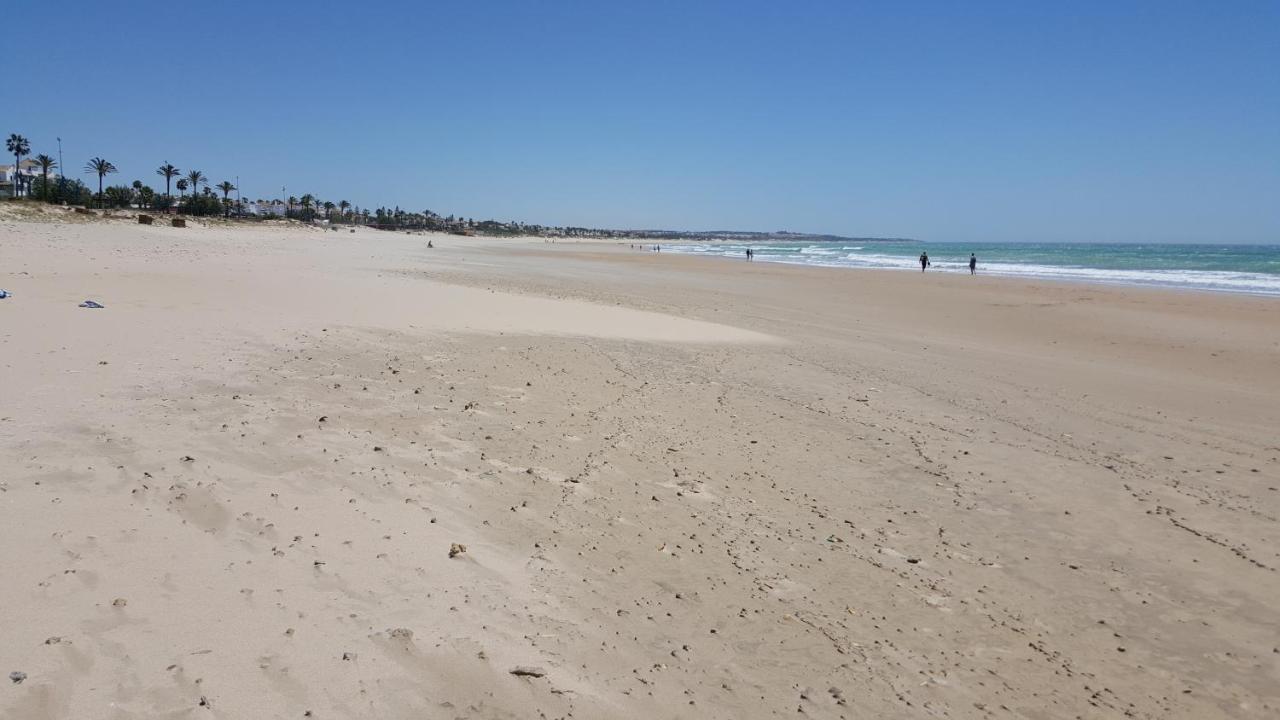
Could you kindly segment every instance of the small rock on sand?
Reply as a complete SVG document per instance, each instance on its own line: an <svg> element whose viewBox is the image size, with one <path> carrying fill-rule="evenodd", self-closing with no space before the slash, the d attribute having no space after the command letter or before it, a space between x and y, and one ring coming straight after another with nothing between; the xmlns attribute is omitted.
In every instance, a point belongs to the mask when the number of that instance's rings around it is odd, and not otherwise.
<svg viewBox="0 0 1280 720"><path fill-rule="evenodd" d="M27 677L27 673L20 671L13 671L8 676L11 681L15 684L19 684L23 682Z"/></svg>
<svg viewBox="0 0 1280 720"><path fill-rule="evenodd" d="M119 608L127 606L127 600L124 598L115 598L112 603L113 606Z"/></svg>
<svg viewBox="0 0 1280 720"><path fill-rule="evenodd" d="M466 552L467 550L466 546L458 543L452 543L448 555L450 559Z"/></svg>

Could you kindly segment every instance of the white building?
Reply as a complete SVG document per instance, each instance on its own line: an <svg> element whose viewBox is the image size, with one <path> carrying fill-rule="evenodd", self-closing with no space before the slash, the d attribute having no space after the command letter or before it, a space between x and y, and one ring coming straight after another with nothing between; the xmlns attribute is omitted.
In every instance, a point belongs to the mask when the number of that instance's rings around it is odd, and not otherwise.
<svg viewBox="0 0 1280 720"><path fill-rule="evenodd" d="M243 212L248 215L263 216L273 216L285 217L287 210L287 206L284 202L259 200L253 201L247 200L243 202Z"/></svg>
<svg viewBox="0 0 1280 720"><path fill-rule="evenodd" d="M29 159L23 159L16 174L14 164L0 164L0 195L9 196L13 195L13 186L15 175L21 175L23 189L30 187L34 179L43 176L40 167L35 161ZM48 176L51 182L57 179L59 175L55 169L50 171Z"/></svg>

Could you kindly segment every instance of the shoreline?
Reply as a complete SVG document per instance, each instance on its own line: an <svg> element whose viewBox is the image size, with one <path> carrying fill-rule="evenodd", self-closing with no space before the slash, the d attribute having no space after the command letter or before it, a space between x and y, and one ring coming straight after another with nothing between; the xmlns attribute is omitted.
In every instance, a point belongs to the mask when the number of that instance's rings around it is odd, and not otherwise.
<svg viewBox="0 0 1280 720"><path fill-rule="evenodd" d="M984 264L980 261L978 275L1030 281L1119 286L1133 288L1155 288L1179 292L1216 293L1276 298L1280 296L1280 289L1242 289L1200 286L1155 280L1148 281L1081 277L1063 277L1033 272L1011 272L989 269L993 265L1017 266L1017 263L1002 261ZM909 272L919 272L918 267L880 267L822 262L804 262L781 259L772 259L767 255L756 255L756 261L780 265L807 267L821 267L842 270ZM1103 268L1064 265L1055 267L1063 272L1130 273L1159 273L1157 270ZM965 264L957 263L929 269L931 273L967 275L969 270ZM737 256L676 250L669 250L673 254L718 258L728 260L742 260ZM1236 275L1249 275L1257 281L1280 281L1280 275L1246 272L1230 273ZM1227 273L1231 271L1189 270L1177 270L1169 272ZM1251 248L1256 246L1246 245L1226 245L1235 248ZM697 247L697 244L679 243L674 246ZM1200 247L1199 245L1185 244L1180 247ZM1096 243L1103 246L1117 245L1108 243ZM929 249L928 243L922 243L922 248ZM1062 243L1061 245L1079 245L1075 243ZM1019 243L1008 243L1015 247Z"/></svg>
<svg viewBox="0 0 1280 720"><path fill-rule="evenodd" d="M1133 292L1158 296L1163 295L1170 300L1188 297L1237 299L1252 299L1267 303L1272 302L1280 295L1229 290L1215 290L1151 284L1115 282L984 273L980 271L969 281L1005 283L1025 289L1040 287L1048 289L1112 290L1120 293ZM833 277L839 277L848 271L879 277L896 277L922 275L918 269L843 266L758 260L756 262L793 272L834 273ZM645 253L656 256L688 258L699 261L712 260L748 265L752 264L739 257L663 251L656 253L621 247L611 240L574 240L551 245L557 250L586 246L609 248L628 255ZM531 247L540 246L531 239L516 238L508 239L484 238L475 248L483 250L490 241L495 246L511 243L529 242ZM966 268L954 270L929 270L924 276L942 276L947 278L970 277Z"/></svg>

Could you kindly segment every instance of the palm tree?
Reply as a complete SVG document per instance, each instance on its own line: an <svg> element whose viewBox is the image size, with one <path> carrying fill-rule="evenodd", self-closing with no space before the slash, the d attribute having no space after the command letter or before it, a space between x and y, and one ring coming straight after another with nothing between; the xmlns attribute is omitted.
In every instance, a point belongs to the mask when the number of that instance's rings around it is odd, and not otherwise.
<svg viewBox="0 0 1280 720"><path fill-rule="evenodd" d="M340 210L340 214L345 218L348 212L352 206L347 200L343 200L339 202L338 206Z"/></svg>
<svg viewBox="0 0 1280 720"><path fill-rule="evenodd" d="M58 163L51 157L42 153L33 159L41 169L43 179L42 184L43 199L47 202L49 193L48 175L51 170L58 167Z"/></svg>
<svg viewBox="0 0 1280 720"><path fill-rule="evenodd" d="M30 145L28 139L18 134L14 133L9 136L7 143L7 150L15 156L13 194L13 198L18 196L20 162L22 156L30 154Z"/></svg>
<svg viewBox="0 0 1280 720"><path fill-rule="evenodd" d="M140 211L142 208L141 194L144 187L143 183L139 180L135 180L132 184L137 202Z"/></svg>
<svg viewBox="0 0 1280 720"><path fill-rule="evenodd" d="M228 197L230 192L236 190L236 187L228 181L224 180L215 187L222 192L224 196L224 201L225 215L229 217L230 206Z"/></svg>
<svg viewBox="0 0 1280 720"><path fill-rule="evenodd" d="M294 205L298 204L298 199L293 196L289 196L287 200L287 216L290 216L292 214Z"/></svg>
<svg viewBox="0 0 1280 720"><path fill-rule="evenodd" d="M315 198L310 194L304 194L301 199L301 205L303 209L303 214L305 219L310 220L311 218L310 214L311 208Z"/></svg>
<svg viewBox="0 0 1280 720"><path fill-rule="evenodd" d="M191 170L186 177L189 187L194 195L198 192L202 183L207 183L207 178L200 170Z"/></svg>
<svg viewBox="0 0 1280 720"><path fill-rule="evenodd" d="M177 180L176 185L180 192L180 199L185 198L185 191L188 187L188 183L185 178L181 178Z"/></svg>
<svg viewBox="0 0 1280 720"><path fill-rule="evenodd" d="M180 169L170 164L167 162L156 170L156 174L166 178L166 197L171 197L170 188L170 181L181 173Z"/></svg>
<svg viewBox="0 0 1280 720"><path fill-rule="evenodd" d="M103 190L103 179L105 175L117 172L116 167L108 161L99 157L95 157L86 163L85 171L90 174L97 174L99 181L99 191L98 195L99 205L101 207L102 194Z"/></svg>
<svg viewBox="0 0 1280 720"><path fill-rule="evenodd" d="M331 221L332 211L338 206L331 201L326 201L322 204L326 212L326 220Z"/></svg>

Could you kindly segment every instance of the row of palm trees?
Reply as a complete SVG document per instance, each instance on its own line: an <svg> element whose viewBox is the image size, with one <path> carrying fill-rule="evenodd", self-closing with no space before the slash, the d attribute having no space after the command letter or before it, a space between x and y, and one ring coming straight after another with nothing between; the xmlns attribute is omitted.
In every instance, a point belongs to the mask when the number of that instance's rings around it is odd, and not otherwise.
<svg viewBox="0 0 1280 720"><path fill-rule="evenodd" d="M165 179L165 198L172 201L172 191L176 186L181 198L185 198L189 189L193 196L198 195L202 186L209 187L209 177L200 170L190 170L184 175L181 169L167 161L156 169L156 174ZM353 206L345 199L336 204L330 201L322 202L310 193L300 199L292 196L288 200L288 213L293 214L295 206L300 208L304 217L311 220L316 209L324 209L327 218L332 218L333 210L339 210L342 216L346 218ZM84 169L87 174L98 177L98 198L100 203L104 195L105 177L118 172L117 167L110 161L100 157L93 157L85 164ZM30 155L30 142L20 134L14 133L8 137L7 150L15 156L15 168L19 168L23 157ZM59 167L58 162L48 155L40 154L33 159L41 171L43 179L42 190L47 201L50 187L48 180L49 173ZM223 203L229 207L229 195L238 189L231 182L225 180L211 187L223 194ZM21 176L15 172L14 196L20 195ZM140 192L143 188L142 181L135 181L132 187Z"/></svg>
<svg viewBox="0 0 1280 720"><path fill-rule="evenodd" d="M19 186L21 179L18 169L20 168L22 157L29 155L31 150L29 141L22 135L13 132L7 140L6 147L9 153L13 154L15 159L14 167L13 192L15 198L19 193ZM48 188L48 176L50 172L58 167L58 162L48 155L40 154L32 159L41 170L45 187Z"/></svg>
<svg viewBox="0 0 1280 720"><path fill-rule="evenodd" d="M305 194L301 198L290 196L285 203L287 216L311 221L318 210L323 210L327 220L334 221L333 213L337 209L339 220L349 223L374 224L379 227L412 227L443 230L470 228L505 232L512 231L555 234L572 234L578 230L598 234L606 231L571 228L549 228L541 226L485 221L478 224L468 219L441 216L428 210L417 213L404 212L400 209L378 208L375 213L355 207L345 199L339 202L321 201L313 194ZM229 215L233 207L228 196L238 188L226 180L212 186L207 175L198 169L183 173L181 169L166 161L154 171L165 180L164 202L155 201L154 206L159 209L172 206L172 191L175 186L184 200L189 189L192 197L186 209L197 214L221 212ZM137 200L139 209L151 203L156 194L139 180L133 182L132 187L112 187L104 194L105 177L119 172L112 162L100 157L93 157L85 164L85 172L98 178L97 202L101 206L106 199L125 206ZM21 175L16 172L23 157L31 154L31 145L25 137L15 133L9 136L6 146L15 159L14 196L20 194ZM41 153L32 159L41 170L43 199L50 200L49 174L60 165L50 156ZM78 181L74 181L73 197L87 197L91 192ZM222 193L222 201L220 209L214 199L214 189ZM59 195L66 199L59 185ZM203 185L205 196L199 195Z"/></svg>
<svg viewBox="0 0 1280 720"><path fill-rule="evenodd" d="M318 210L323 210L327 219L332 220L334 211L338 211L341 218L351 222L361 217L368 218L368 211L352 213L353 205L345 200L335 203L331 201L322 202L313 194L305 194L301 198L290 196L287 201L287 215L293 216L296 208L300 209L299 216L308 220L313 219ZM166 206L172 201L172 191L176 186L180 198L185 198L189 189L193 198L198 195L202 186L209 188L209 177L200 170L190 170L184 174L181 169L167 161L156 169L156 174L165 179L165 190ZM100 157L93 157L84 165L84 172L99 179L97 198L99 205L103 203L106 177L118 172L117 167L107 159ZM19 196L22 177L15 170L21 166L22 157L30 155L31 149L30 142L20 134L14 133L9 136L6 147L15 159L14 197ZM49 155L40 154L33 158L42 175L42 196L48 201L50 192L49 174L60 165ZM225 180L211 187L223 194L223 204L228 215L230 211L229 194L237 190L234 184ZM132 186L141 199L145 187L140 181L135 181Z"/></svg>
<svg viewBox="0 0 1280 720"><path fill-rule="evenodd" d="M193 194L198 193L201 185L208 184L208 177L200 170L191 170L183 177L179 177L182 171L167 161L156 170L156 174L166 179L166 197L171 197L171 183L174 178L178 177L176 185L180 192L180 196L185 196L186 189L191 189ZM229 199L229 193L238 189L230 182L225 180L213 187L222 192L225 201Z"/></svg>
<svg viewBox="0 0 1280 720"><path fill-rule="evenodd" d="M409 213L396 209L378 208L376 214L355 207L345 199L339 202L321 201L313 194L305 194L301 198L290 196L285 203L287 216L310 220L314 219L317 211L323 210L327 220L333 221L333 213L337 209L341 221L399 227L403 226L448 229L458 226L475 227L474 221L451 217L443 218L433 212ZM192 198L188 209L198 213L219 211L217 206L198 199L203 185L207 196L213 196L213 189L222 193L221 211L229 216L232 206L228 196L238 188L226 180L212 186L207 175L198 169L185 172L167 161L156 169L155 174L165 179L164 204L156 202L155 207L166 208L172 205L172 191L175 186L184 200L189 189ZM127 204L136 200L140 208L150 203L155 194L140 181L134 181L132 194L128 187L114 188L104 195L105 177L119 172L114 164L102 157L93 157L84 166L85 173L98 177L97 203L101 206L106 199ZM33 159L43 176L42 193L46 201L50 196L49 173L59 165L51 156L40 154ZM30 142L16 132L8 137L7 150L15 156L15 167L20 166L22 158L30 154ZM15 173L14 194L18 195L21 176ZM542 230L541 226L521 226L522 230L528 228ZM487 221L492 225L508 225Z"/></svg>
<svg viewBox="0 0 1280 720"><path fill-rule="evenodd" d="M313 220L318 210L323 210L327 220L333 221L333 214L336 209L342 222L372 224L381 227L420 227L449 230L459 227L477 227L474 221L450 216L445 218L425 209L421 214L380 208L374 213L356 208L348 201L321 201L313 194L305 194L300 198L291 196L284 202L287 216ZM238 188L226 180L210 187L208 175L199 170L190 170L184 174L181 169L166 161L156 169L155 174L165 179L164 203L155 202L157 209L172 206L172 190L176 187L183 200L190 189L192 198L188 209L196 213L217 212L218 208L199 199L202 186L210 197L215 189L223 195L220 211L229 216L232 206L228 196ZM93 157L85 164L85 172L98 178L97 202L101 206L107 198L116 203L128 204L135 199L140 208L150 204L154 193L139 181L134 181L132 194L128 188L113 188L104 193L105 177L119 172L114 164L102 157ZM42 188L44 199L49 200L50 188L48 174L59 166L51 156L41 154L33 159L41 170L43 178ZM15 166L19 166L23 157L30 154L30 143L22 135L10 134L6 148L15 156ZM519 226L520 231L534 230L542 231L541 226ZM507 227L511 225L488 221L480 224ZM15 196L21 176L15 175Z"/></svg>

